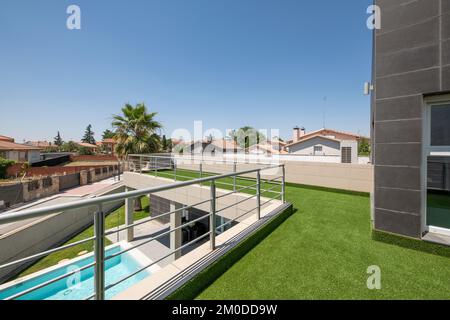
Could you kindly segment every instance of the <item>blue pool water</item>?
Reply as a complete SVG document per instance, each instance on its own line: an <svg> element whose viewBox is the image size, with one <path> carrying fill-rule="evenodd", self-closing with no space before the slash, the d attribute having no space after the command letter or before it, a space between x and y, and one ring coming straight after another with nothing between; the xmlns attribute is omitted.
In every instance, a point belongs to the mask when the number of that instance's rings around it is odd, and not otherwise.
<svg viewBox="0 0 450 320"><path fill-rule="evenodd" d="M94 267L90 267L78 273L55 282L18 298L16 300L84 300L94 293ZM7 298L21 292L74 270L87 265L94 261L94 257L90 256L67 266L62 267L20 283L16 285L0 291L0 300ZM116 282L143 267L130 255L125 253L110 259L105 262L105 286ZM136 275L107 290L105 294L106 299L109 299L150 275L150 271L144 270ZM106 250L105 256L109 256L123 249L119 246Z"/></svg>

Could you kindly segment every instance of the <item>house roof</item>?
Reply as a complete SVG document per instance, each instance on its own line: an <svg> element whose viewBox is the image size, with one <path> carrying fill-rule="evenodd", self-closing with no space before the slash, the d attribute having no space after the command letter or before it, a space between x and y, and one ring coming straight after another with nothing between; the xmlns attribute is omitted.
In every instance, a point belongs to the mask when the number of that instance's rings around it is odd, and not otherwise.
<svg viewBox="0 0 450 320"><path fill-rule="evenodd" d="M57 147L56 145L52 145L50 142L46 141L27 141L25 144L29 146L32 146L42 148Z"/></svg>
<svg viewBox="0 0 450 320"><path fill-rule="evenodd" d="M289 146L297 144L311 139L312 138L320 136L320 137L335 141L341 141L345 139L335 139L327 136L331 135L335 135L346 136L350 139L354 139L355 140L361 138L361 136L351 133L324 128L322 128L322 129L314 131L304 135L304 136L300 137L298 141L289 141L290 143L286 146Z"/></svg>
<svg viewBox="0 0 450 320"><path fill-rule="evenodd" d="M205 140L192 141L188 143L188 145L194 145L198 143L204 145L202 144L209 145L213 145L219 148L226 150L230 149L234 150L237 149L241 149L241 147L235 142L231 140L222 139L218 139L218 140L209 141Z"/></svg>
<svg viewBox="0 0 450 320"><path fill-rule="evenodd" d="M0 135L0 141L3 141L14 142L14 138L13 138L6 136Z"/></svg>
<svg viewBox="0 0 450 320"><path fill-rule="evenodd" d="M210 143L218 147L226 150L229 149L241 149L239 145L233 141L231 140L219 139L221 140L214 140Z"/></svg>
<svg viewBox="0 0 450 320"><path fill-rule="evenodd" d="M40 150L42 149L38 147L21 144L19 144L12 142L0 140L0 150L5 151L27 151L36 150Z"/></svg>
<svg viewBox="0 0 450 320"><path fill-rule="evenodd" d="M82 142L76 142L74 143L81 147L90 148L92 148L95 149L99 147L96 145L91 144Z"/></svg>
<svg viewBox="0 0 450 320"><path fill-rule="evenodd" d="M104 144L115 144L118 142L115 139L111 138L106 138L108 139L104 139L101 141L97 141L96 144L98 146L100 146Z"/></svg>
<svg viewBox="0 0 450 320"><path fill-rule="evenodd" d="M264 143L262 144L257 144L253 145L246 149L248 151L252 149L255 149L267 151L273 154L287 154L289 153L283 150L280 151L273 148L272 145Z"/></svg>

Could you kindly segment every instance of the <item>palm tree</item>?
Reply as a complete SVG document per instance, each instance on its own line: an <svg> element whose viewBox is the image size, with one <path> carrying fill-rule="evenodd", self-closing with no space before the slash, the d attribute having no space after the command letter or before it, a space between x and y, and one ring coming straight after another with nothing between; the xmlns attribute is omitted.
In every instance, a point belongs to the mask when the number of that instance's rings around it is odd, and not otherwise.
<svg viewBox="0 0 450 320"><path fill-rule="evenodd" d="M145 104L141 103L134 107L127 103L122 109L122 115L114 115L112 125L115 130L117 143L116 146L116 154L121 157L124 157L129 154L136 153L136 154L158 152L161 147L160 135L156 132L163 127L160 123L154 119L157 114L156 112L148 113Z"/></svg>

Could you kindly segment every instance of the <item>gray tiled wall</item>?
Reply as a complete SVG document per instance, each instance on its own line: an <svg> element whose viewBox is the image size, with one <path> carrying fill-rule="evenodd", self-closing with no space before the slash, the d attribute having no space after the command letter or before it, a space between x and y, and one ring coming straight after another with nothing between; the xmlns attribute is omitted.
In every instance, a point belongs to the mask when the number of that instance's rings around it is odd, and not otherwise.
<svg viewBox="0 0 450 320"><path fill-rule="evenodd" d="M381 7L381 30L376 30L374 48L374 75L373 132L375 179L374 202L374 224L377 229L417 238L421 237L421 177L420 173L422 148L422 112L424 95L448 91L450 90L450 0L377 0L376 4Z"/></svg>

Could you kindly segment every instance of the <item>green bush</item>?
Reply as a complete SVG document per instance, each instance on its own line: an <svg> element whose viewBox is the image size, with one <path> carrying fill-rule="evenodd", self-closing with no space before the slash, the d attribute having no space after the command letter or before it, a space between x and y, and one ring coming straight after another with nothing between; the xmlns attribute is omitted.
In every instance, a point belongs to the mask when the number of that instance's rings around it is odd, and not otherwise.
<svg viewBox="0 0 450 320"><path fill-rule="evenodd" d="M7 170L11 165L15 164L15 161L11 160L7 160L7 159L0 158L0 177L1 179L5 179L6 177Z"/></svg>
<svg viewBox="0 0 450 320"><path fill-rule="evenodd" d="M78 151L79 155L93 155L93 153L91 149L89 148L84 147L80 147Z"/></svg>

